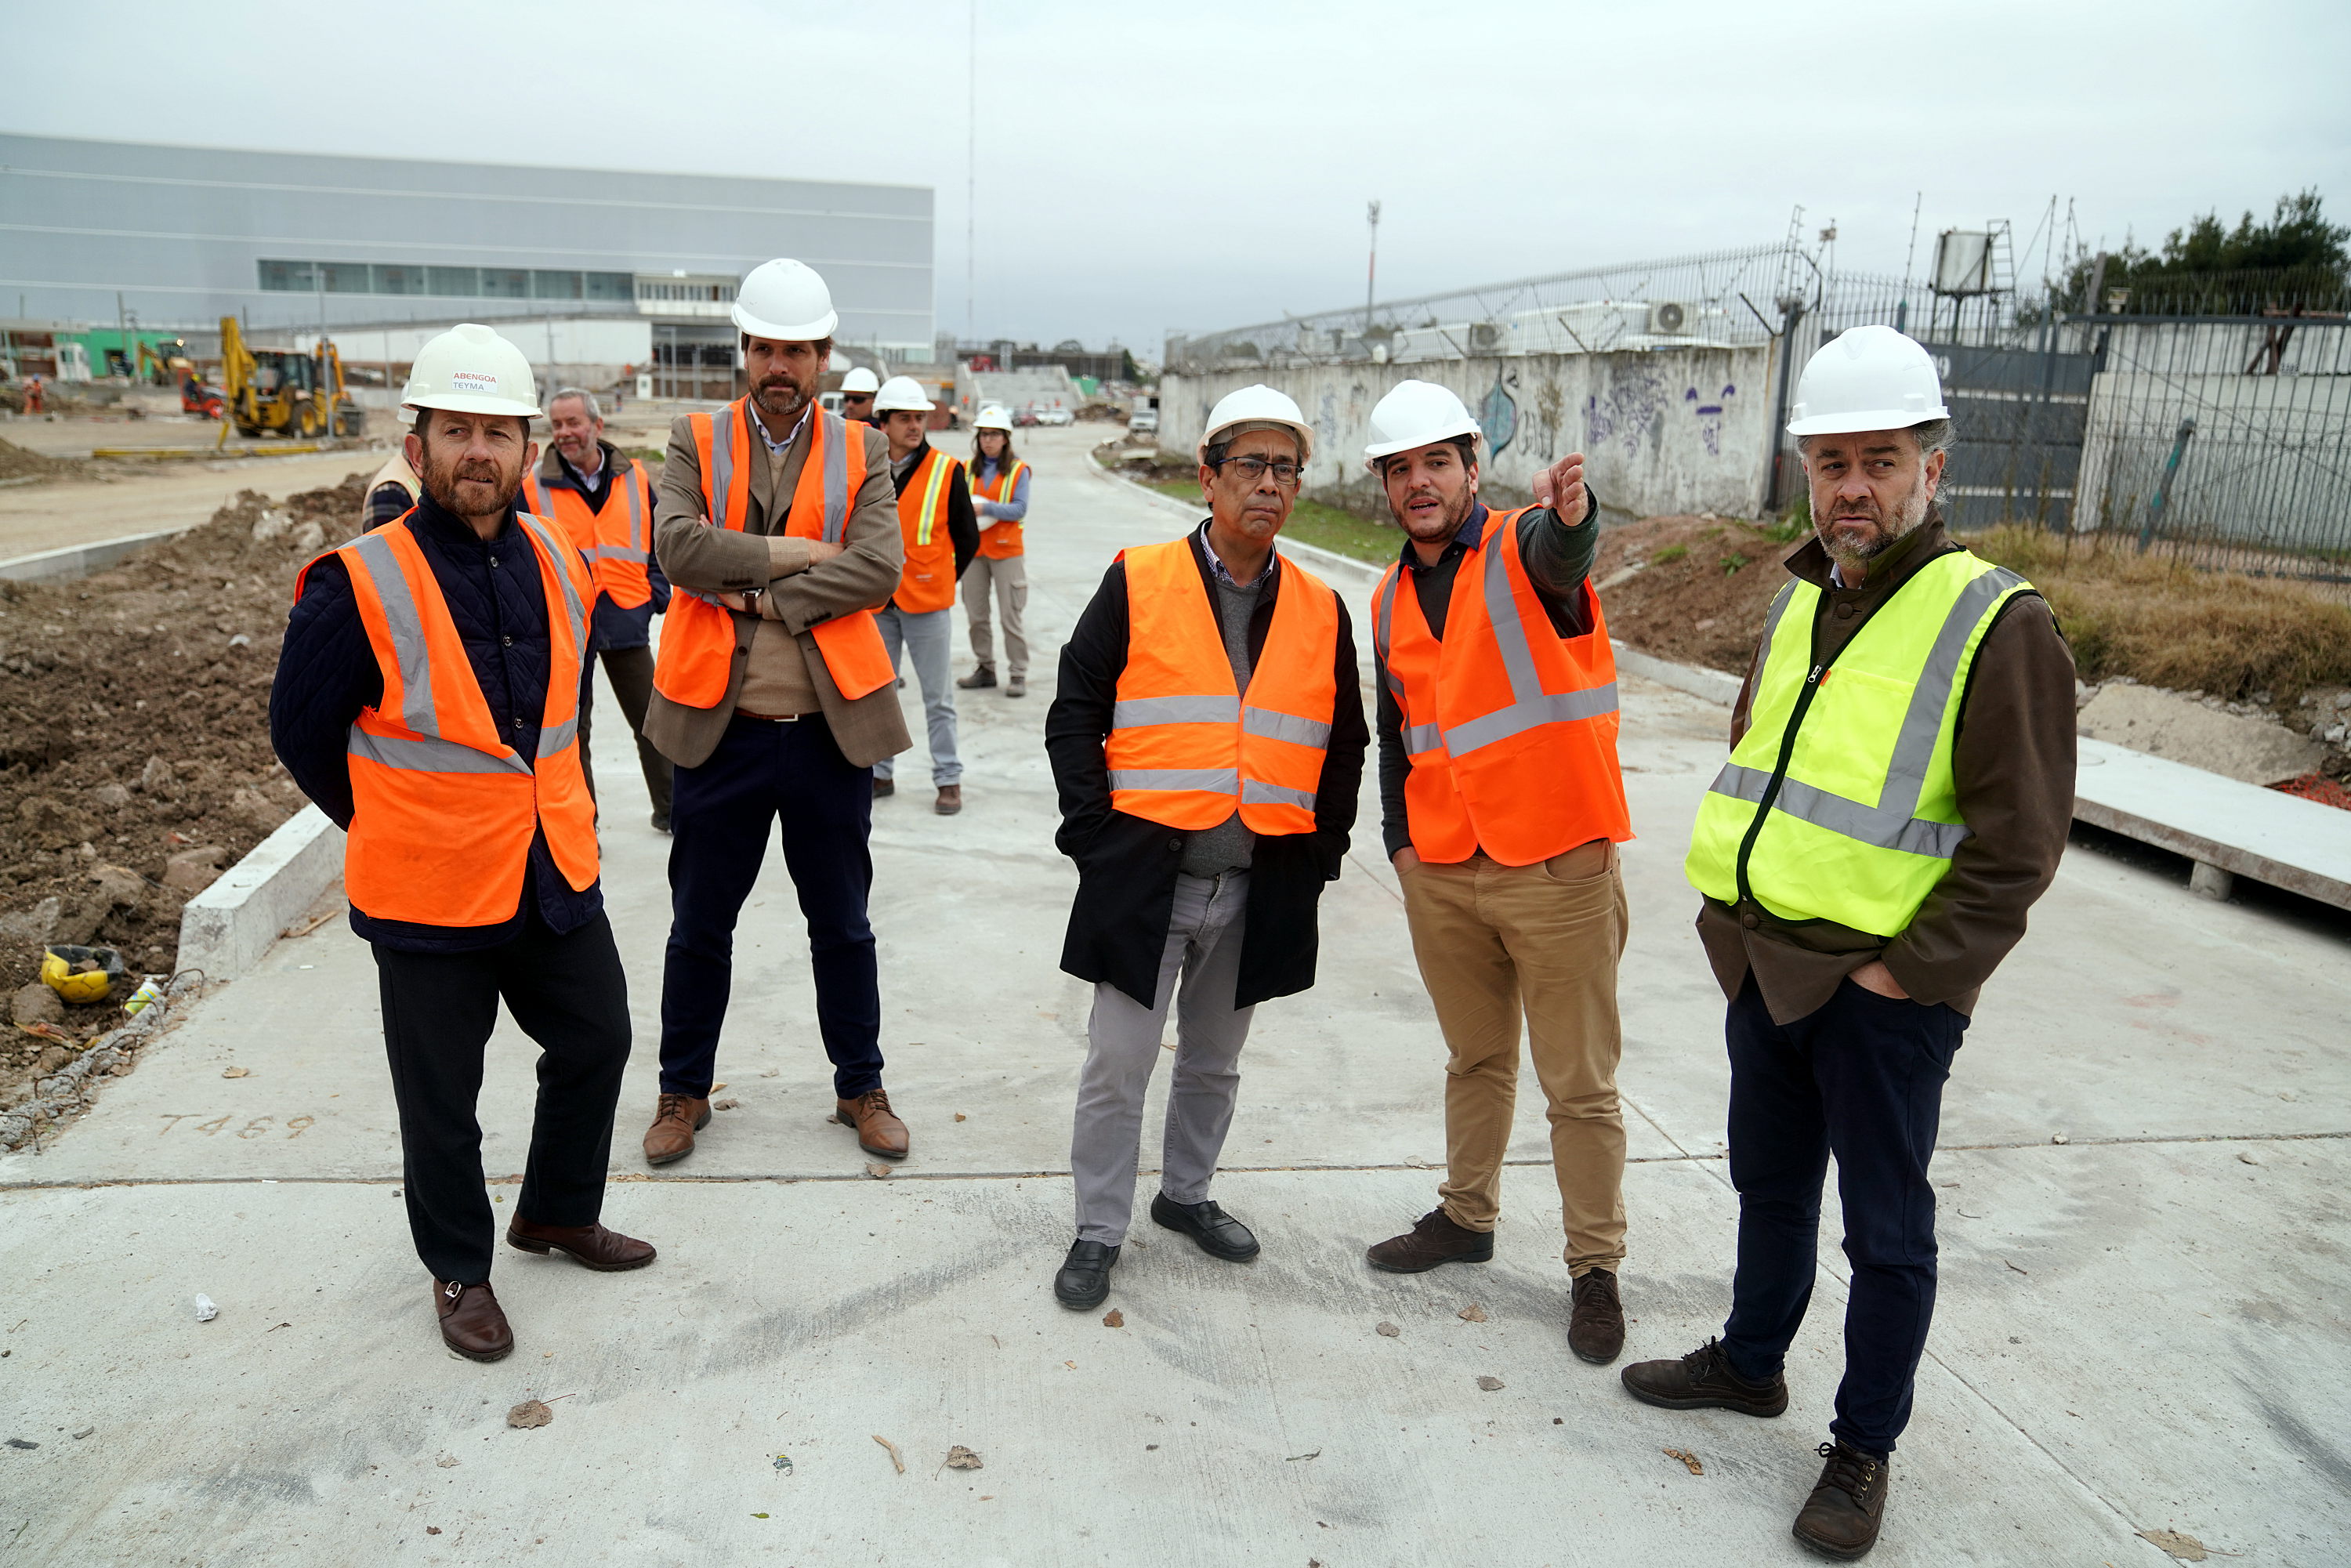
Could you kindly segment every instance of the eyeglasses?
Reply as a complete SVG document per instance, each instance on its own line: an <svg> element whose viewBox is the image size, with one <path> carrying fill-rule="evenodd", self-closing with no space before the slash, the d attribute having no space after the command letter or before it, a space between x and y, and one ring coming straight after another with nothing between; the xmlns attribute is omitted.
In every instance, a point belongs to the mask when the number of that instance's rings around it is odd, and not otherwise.
<svg viewBox="0 0 2351 1568"><path fill-rule="evenodd" d="M1273 462L1256 456L1229 457L1217 465L1220 472L1227 468L1233 470L1251 486L1262 480L1270 471L1278 486L1290 488L1300 484L1303 471L1302 465L1288 462Z"/></svg>

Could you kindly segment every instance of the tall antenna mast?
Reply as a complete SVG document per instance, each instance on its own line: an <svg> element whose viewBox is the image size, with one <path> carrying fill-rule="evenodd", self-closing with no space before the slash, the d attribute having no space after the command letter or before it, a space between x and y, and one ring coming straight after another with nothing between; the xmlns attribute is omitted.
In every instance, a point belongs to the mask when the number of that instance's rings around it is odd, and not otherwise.
<svg viewBox="0 0 2351 1568"><path fill-rule="evenodd" d="M977 0L967 0L967 339L976 342L976 91L977 71Z"/></svg>
<svg viewBox="0 0 2351 1568"><path fill-rule="evenodd" d="M1373 322L1373 314L1375 293L1376 255L1376 239L1381 213L1381 201L1374 199L1368 202L1367 211L1370 242L1364 326L1366 336L1370 333Z"/></svg>

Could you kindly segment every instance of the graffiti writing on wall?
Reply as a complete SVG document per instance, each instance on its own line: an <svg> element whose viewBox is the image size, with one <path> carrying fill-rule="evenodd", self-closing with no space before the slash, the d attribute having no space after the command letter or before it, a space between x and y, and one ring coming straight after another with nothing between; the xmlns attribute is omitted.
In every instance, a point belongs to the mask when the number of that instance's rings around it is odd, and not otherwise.
<svg viewBox="0 0 2351 1568"><path fill-rule="evenodd" d="M1686 388L1684 402L1698 422L1701 440L1708 456L1720 456L1720 435L1726 404L1736 393L1735 385L1725 383L1713 402L1705 401L1696 386Z"/></svg>
<svg viewBox="0 0 2351 1568"><path fill-rule="evenodd" d="M1587 397L1585 412L1587 451L1595 451L1614 442L1627 457L1636 455L1644 442L1662 436L1662 417L1671 396L1662 377L1652 369L1626 369L1612 371L1605 394Z"/></svg>

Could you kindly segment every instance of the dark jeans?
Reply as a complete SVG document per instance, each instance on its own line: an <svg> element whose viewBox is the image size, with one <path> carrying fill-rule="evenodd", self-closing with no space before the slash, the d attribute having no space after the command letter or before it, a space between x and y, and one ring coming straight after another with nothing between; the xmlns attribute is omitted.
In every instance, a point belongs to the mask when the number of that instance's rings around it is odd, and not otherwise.
<svg viewBox="0 0 2351 1568"><path fill-rule="evenodd" d="M872 869L868 846L872 804L872 773L847 762L821 716L784 723L736 717L707 761L676 768L669 872L674 903L662 1000L661 1091L705 1097L715 1076L716 1050L729 999L733 936L738 915L759 873L771 827L780 822L781 848L808 926L819 1028L841 1098L852 1098L881 1085L876 945L866 915Z"/></svg>
<svg viewBox="0 0 2351 1568"><path fill-rule="evenodd" d="M597 655L634 737L654 820L666 822L672 812L673 764L644 738L643 731L652 689L655 663L650 647L601 649ZM579 707L579 753L591 800L596 791L590 750L594 683L591 665L582 684Z"/></svg>
<svg viewBox="0 0 2351 1568"><path fill-rule="evenodd" d="M1728 1136L1730 1176L1740 1197L1737 1270L1723 1342L1736 1370L1753 1380L1774 1376L1803 1318L1813 1287L1821 1196L1829 1155L1835 1154L1851 1281L1845 1323L1846 1368L1835 1401L1832 1433L1865 1451L1889 1456L1910 1416L1915 1372L1928 1333L1938 1278L1933 1200L1928 1172L1937 1136L1942 1088L1969 1019L1951 1008L1882 998L1847 979L1817 1011L1784 1026L1773 1024L1751 976L1727 1014L1731 1086Z"/></svg>
<svg viewBox="0 0 2351 1568"><path fill-rule="evenodd" d="M437 1279L472 1284L488 1281L496 1239L491 1198L485 1187L477 1106L486 1046L501 998L520 1029L540 1047L532 1137L514 1213L541 1225L577 1226L598 1222L604 1193L615 1107L632 1040L626 982L608 918L601 912L570 933L557 936L532 911L516 938L493 947L458 953L413 953L375 945L383 1027L402 1141L405 1205L418 1255Z"/></svg>

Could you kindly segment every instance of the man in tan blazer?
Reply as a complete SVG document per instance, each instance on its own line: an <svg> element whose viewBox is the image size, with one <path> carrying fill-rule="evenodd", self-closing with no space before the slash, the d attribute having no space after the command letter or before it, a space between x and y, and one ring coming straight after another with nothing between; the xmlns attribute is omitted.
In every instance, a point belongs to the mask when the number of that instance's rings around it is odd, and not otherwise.
<svg viewBox="0 0 2351 1568"><path fill-rule="evenodd" d="M774 823L808 924L820 1036L834 1070L838 1117L870 1155L903 1158L908 1136L883 1089L875 945L867 916L872 766L911 744L872 610L887 602L902 574L904 549L884 437L816 405L837 319L822 279L800 262L778 258L747 274L735 304L750 391L721 410L674 419L655 511L655 554L674 589L643 735L675 765L670 875L674 906L663 989L660 1096L643 1146L652 1165L685 1156L710 1119L709 1099L729 993L734 925L757 877Z"/></svg>

